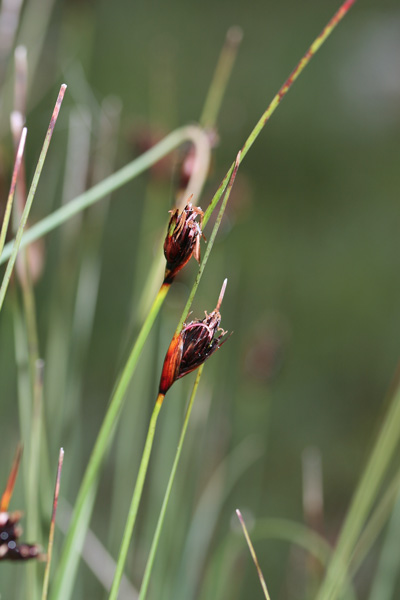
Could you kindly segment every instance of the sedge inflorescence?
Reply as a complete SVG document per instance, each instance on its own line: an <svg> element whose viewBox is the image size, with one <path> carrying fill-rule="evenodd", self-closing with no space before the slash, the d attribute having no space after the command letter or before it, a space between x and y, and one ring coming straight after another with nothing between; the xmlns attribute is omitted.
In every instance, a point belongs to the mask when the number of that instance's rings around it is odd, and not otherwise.
<svg viewBox="0 0 400 600"><path fill-rule="evenodd" d="M168 390L175 381L183 377L196 369L208 359L226 340L226 331L220 328L221 316L219 310L223 297L227 281L225 279L216 308L202 320L194 320L189 323L184 325L180 333L176 334L172 340L165 358L159 388L159 393L165 395Z"/></svg>

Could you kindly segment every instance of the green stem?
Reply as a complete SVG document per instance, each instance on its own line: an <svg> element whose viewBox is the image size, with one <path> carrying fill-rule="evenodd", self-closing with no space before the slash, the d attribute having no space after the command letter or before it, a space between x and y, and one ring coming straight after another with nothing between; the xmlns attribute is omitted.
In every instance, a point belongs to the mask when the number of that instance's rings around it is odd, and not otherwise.
<svg viewBox="0 0 400 600"><path fill-rule="evenodd" d="M237 53L242 37L242 30L238 27L231 27L226 34L225 42L220 55L206 99L200 119L200 124L207 129L211 129L215 126L222 102L236 57Z"/></svg>
<svg viewBox="0 0 400 600"><path fill-rule="evenodd" d="M109 597L109 600L117 600L121 580L131 539L134 526L142 493L152 447L153 443L155 430L158 417L162 404L164 398L164 394L159 394L155 405L153 411L150 422L147 436L138 473L126 524L117 563L113 582Z"/></svg>
<svg viewBox="0 0 400 600"><path fill-rule="evenodd" d="M29 452L28 479L28 484L29 504L27 514L27 535L29 539L38 539L40 523L39 498L40 451L42 427L43 382L43 361L37 360L35 367L35 377L33 391L33 400L30 443ZM27 566L27 598L37 599L38 595L38 570L36 561L31 561Z"/></svg>
<svg viewBox="0 0 400 600"><path fill-rule="evenodd" d="M325 578L317 595L317 600L334 600L338 597L349 567L349 563L363 527L365 523L400 438L400 385L398 385L394 396L368 462L358 486L340 534L336 548L329 565Z"/></svg>
<svg viewBox="0 0 400 600"><path fill-rule="evenodd" d="M156 146L132 163L83 194L30 229L22 241L25 245L43 235L86 207L92 204L150 166L182 142L189 129L200 131L195 128L182 128L172 133ZM59 576L55 586L55 598L68 596L59 592L65 585L69 585L65 578L73 579L72 573L65 574L69 567L78 561L78 549L74 546L79 529L85 527L83 520L86 504L86 500L96 479L98 469L109 442L113 428L121 406L126 387L118 401L112 400L83 479L76 503L74 516L66 541L59 569ZM316 51L348 10L355 0L347 0L342 7L314 43L272 102L250 135L243 148L242 157L246 154L265 124L272 114L282 98ZM138 352L131 364L131 370L126 382L127 386L148 333L161 304L155 310L153 306L140 334L132 352L136 348ZM214 197L204 216L204 225L206 224L223 193L234 170L233 164ZM205 265L203 260L202 265L178 328L180 329L186 316L201 277ZM121 379L117 389L118 390L121 384Z"/></svg>
<svg viewBox="0 0 400 600"><path fill-rule="evenodd" d="M398 471L374 510L359 539L353 553L350 570L352 576L355 574L385 526L396 502L399 497L400 485L400 471ZM398 531L397 527L392 529L388 526L388 533ZM375 587L378 578L375 575L373 587ZM383 598L383 594L374 596L377 598ZM371 592L370 600L373 596Z"/></svg>
<svg viewBox="0 0 400 600"><path fill-rule="evenodd" d="M158 144L131 163L53 213L35 225L24 235L21 243L23 247L54 229L73 216L124 184L148 168L186 140L198 141L201 135L205 138L203 142L205 147L209 146L207 138L202 130L193 126L187 126L171 133ZM248 137L242 149L241 162L275 110L294 82L348 11L356 0L346 0L315 40L271 102ZM234 168L233 163L205 213L203 223L207 223L227 184ZM11 255L11 244L7 244L0 259L0 265ZM198 195L193 190L194 196Z"/></svg>
<svg viewBox="0 0 400 600"><path fill-rule="evenodd" d="M0 312L2 307L14 265L21 243L22 234L26 224L36 191L50 143L67 86L64 83L61 87L45 138L33 178L21 219L14 242L6 245L0 259L0 263L9 258L9 259L1 286L0 291Z"/></svg>
<svg viewBox="0 0 400 600"><path fill-rule="evenodd" d="M396 498L393 498L396 502L392 515L388 524L384 540L372 586L369 596L369 600L390 600L395 598L395 593L396 583L398 578L400 557L398 551L398 532L400 528L400 501L398 475L395 482L396 484Z"/></svg>
<svg viewBox="0 0 400 600"><path fill-rule="evenodd" d="M234 168L232 172L226 192L222 203L214 226L202 261L192 289L184 309L176 330L176 336L180 333L184 322L188 314L207 262L217 234L227 204L240 162L240 153L239 151Z"/></svg>
<svg viewBox="0 0 400 600"><path fill-rule="evenodd" d="M125 394L139 358L141 352L156 317L167 294L170 286L163 283L135 342L112 397L85 472L75 505L73 515L59 564L58 573L54 585L52 597L56 599L61 598L69 598L69 593L65 590L70 590L79 559L79 555L81 548L77 541L78 536L83 540L82 532L87 529L90 516L90 512L88 508L88 497L91 496L92 489L95 484L100 466L115 433L115 427L121 411Z"/></svg>
<svg viewBox="0 0 400 600"><path fill-rule="evenodd" d="M132 501L131 508L128 515L128 519L124 534L117 566L117 569L109 600L115 600L117 596L120 582L122 575L131 536L136 516L137 509L136 505L140 500L143 482L140 488L139 477L143 476L143 480L147 469L148 457L146 462L145 457L147 446L147 440L146 444ZM176 334L180 332L185 318L189 310L203 272L216 237L237 172L238 166L239 153L233 173L230 180L215 224L203 259L197 276L190 295L177 328ZM144 471L142 475L142 464L145 463Z"/></svg>
<svg viewBox="0 0 400 600"><path fill-rule="evenodd" d="M239 164L241 163L256 139L274 112L293 84L316 53L335 28L347 13L356 0L346 0L314 41L280 89L274 97L268 107L259 120L246 140L242 150ZM206 224L219 200L220 197L228 182L235 164L232 164L221 185L217 193L205 212L203 223Z"/></svg>
<svg viewBox="0 0 400 600"><path fill-rule="evenodd" d="M116 190L147 169L184 142L189 141L196 145L199 153L209 153L209 144L207 136L198 126L187 126L176 130L170 134L159 143L127 165L55 211L30 228L22 238L21 248L29 244L53 230L80 212ZM5 246L0 261L0 265L11 256L12 242Z"/></svg>
<svg viewBox="0 0 400 600"><path fill-rule="evenodd" d="M144 600L146 596L156 552L158 547L160 537L170 496L180 458L181 453L194 401L204 366L202 364L198 371L189 401L185 416L177 449L164 497L152 543L142 582L139 595L139 600Z"/></svg>

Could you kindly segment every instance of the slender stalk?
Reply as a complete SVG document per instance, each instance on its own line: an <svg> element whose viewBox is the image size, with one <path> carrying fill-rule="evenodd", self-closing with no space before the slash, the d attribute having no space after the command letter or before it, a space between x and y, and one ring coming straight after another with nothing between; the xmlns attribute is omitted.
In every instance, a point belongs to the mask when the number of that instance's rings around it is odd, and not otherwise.
<svg viewBox="0 0 400 600"><path fill-rule="evenodd" d="M205 365L201 365L198 371L189 401L185 416L177 449L168 482L153 539L142 582L139 594L139 600L145 600L146 595L156 554L169 500L177 469L192 409L194 401L200 381L204 366Z"/></svg>
<svg viewBox="0 0 400 600"><path fill-rule="evenodd" d="M399 498L400 486L400 472L399 469L374 510L359 539L353 553L350 570L352 576L355 574L386 524L392 512L392 521L396 513L400 508ZM389 526L387 535L389 539L391 534L395 533L397 538L398 527L392 528ZM377 574L374 579L374 583L373 588L378 582ZM380 598L380 595L376 595L375 598ZM373 595L371 590L371 600ZM397 499L397 505L394 507ZM398 514L397 521L400 517ZM381 551L383 556L384 550Z"/></svg>
<svg viewBox="0 0 400 600"><path fill-rule="evenodd" d="M54 129L58 116L67 86L63 84L60 89L59 93L42 148L30 188L25 206L14 242L10 250L10 255L6 251L8 244L4 248L3 254L0 258L0 262L10 256L0 289L0 312L2 307L19 248L20 248L22 235L26 224L33 201L41 174Z"/></svg>
<svg viewBox="0 0 400 600"><path fill-rule="evenodd" d="M79 549L76 545L76 538L85 526L84 516L88 511L87 497L91 494L103 456L109 444L127 386L146 338L164 297L160 300L158 295L142 328L123 373L111 402L93 451L78 495L71 527L67 537L60 563L59 576L56 581L54 598L68 598L68 594L61 593L65 586L71 588L67 577L71 582L73 578L72 572L77 565ZM189 137L188 132L195 129L187 127L175 131L146 153L116 173L83 194L45 219L29 230L21 242L25 245L55 228L71 217L113 191L143 171ZM342 7L317 39L275 98L280 97L277 103L274 99L250 135L243 148L241 159L246 154L258 135L293 82L308 63L311 57L318 49L351 6L356 0L347 0ZM238 162L231 167L220 186L205 214L203 224L206 224L225 189L233 172L237 170ZM178 327L178 331L184 322L205 266L203 258L203 263ZM210 239L205 257L209 254ZM10 250L5 246L5 252Z"/></svg>
<svg viewBox="0 0 400 600"><path fill-rule="evenodd" d="M200 126L208 130L216 126L217 117L220 111L222 102L234 64L242 36L241 28L231 27L228 31L209 89L201 116L199 120ZM177 201L177 208L183 209L188 197L191 193L198 200L208 174L210 159L210 152L206 155L196 152L196 163L193 169L193 174L184 191L180 191ZM164 268L162 253L158 252L149 268L149 276L143 288L136 313L141 321L149 303L149 299L153 294L154 286L161 276ZM150 207L145 207L148 212Z"/></svg>
<svg viewBox="0 0 400 600"><path fill-rule="evenodd" d="M17 392L20 434L29 449L31 432L31 422L33 398L32 381L28 366L29 364L29 357L26 328L18 301L16 286L11 286L9 299L12 309L14 348L15 346L15 357L17 372ZM29 458L25 452L23 464L24 487L26 506L28 506L29 500L28 484L29 476L29 467L28 469Z"/></svg>
<svg viewBox="0 0 400 600"><path fill-rule="evenodd" d="M221 52L206 99L200 119L200 123L204 128L209 129L215 127L216 122L221 106L222 102L237 54L243 35L241 28L233 25L227 32L224 45Z"/></svg>
<svg viewBox="0 0 400 600"><path fill-rule="evenodd" d="M235 180L240 161L240 151L237 156L235 166L232 172L228 186L213 229L203 258L197 275L190 294L177 327L175 335L179 334L183 326L183 324L188 314L203 273L216 237L225 209L228 200Z"/></svg>
<svg viewBox="0 0 400 600"><path fill-rule="evenodd" d="M259 120L246 140L242 150L240 161L241 163L254 142L274 112L293 84L316 53L335 28L347 13L356 0L346 0L314 41L280 89L274 97L268 107ZM216 194L205 213L203 223L206 224L214 209L228 181L234 167L233 163L220 186L219 195Z"/></svg>
<svg viewBox="0 0 400 600"><path fill-rule="evenodd" d="M43 386L43 370L44 364L42 360L37 360L35 367L35 375L33 393L33 400L31 430L28 465L28 484L29 504L27 508L27 535L29 539L38 539L39 535L40 522L39 499L40 446L41 448L42 424ZM36 561L31 561L27 566L27 597L36 598L38 594L38 566Z"/></svg>
<svg viewBox="0 0 400 600"><path fill-rule="evenodd" d="M173 150L185 142L190 141L196 145L199 153L209 153L209 143L206 134L198 127L191 125L175 130L156 145L133 161L55 211L30 228L24 235L21 241L21 248L25 246L48 233L61 225L66 221L122 186L143 172ZM12 243L8 243L4 248L3 254L0 258L0 265L12 254Z"/></svg>
<svg viewBox="0 0 400 600"><path fill-rule="evenodd" d="M369 600L390 600L395 598L395 590L398 577L400 557L398 551L398 532L400 528L400 499L398 481L397 483L397 500L389 522L387 528L384 541L373 582L369 596Z"/></svg>
<svg viewBox="0 0 400 600"><path fill-rule="evenodd" d="M185 534L185 541L181 556L178 574L175 578L176 583L173 588L171 596L175 600L186 600L190 598L197 598L212 551L212 543L221 511L225 503L245 472L259 459L265 454L265 447L259 436L249 435L229 451L215 467L200 495L196 500L194 510L191 511L190 524ZM213 594L207 597L217 597Z"/></svg>
<svg viewBox="0 0 400 600"><path fill-rule="evenodd" d="M117 600L119 588L125 564L131 538L136 519L138 509L142 493L152 447L153 443L155 430L158 417L164 398L164 394L159 394L152 413L147 436L132 499L124 532L113 582L109 597L109 600Z"/></svg>
<svg viewBox="0 0 400 600"><path fill-rule="evenodd" d="M268 591L262 571L258 561L257 556L252 543L249 535L243 518L241 513L239 509L237 509L236 512L242 527L245 538L252 558L257 570L263 592L266 600L270 600L270 597Z"/></svg>
<svg viewBox="0 0 400 600"><path fill-rule="evenodd" d="M0 259L2 254L3 250L11 213L19 171L21 167L27 132L27 128L23 128L20 139L14 165L10 189L8 197L4 216L0 233Z"/></svg>
<svg viewBox="0 0 400 600"><path fill-rule="evenodd" d="M76 545L76 538L87 526L83 519L83 515L88 513L87 502L87 497L96 481L97 475L102 461L112 439L114 431L122 406L126 390L137 364L141 351L170 286L169 284L163 284L144 323L125 366L112 398L86 469L85 473L76 502L70 528L65 542L64 549L59 565L59 574L54 587L55 591L54 598L62 597L68 598L65 589L70 589L70 582L78 564L80 547ZM215 224L197 277L193 288L196 290L213 245L234 180L237 170L235 169L228 187ZM181 319L180 329L190 307L188 302ZM194 295L193 289L189 301L192 302Z"/></svg>
<svg viewBox="0 0 400 600"><path fill-rule="evenodd" d="M347 515L334 553L331 560L324 580L317 595L317 600L334 600L338 597L348 570L350 560L359 537L380 487L400 438L400 384L398 384L394 396L366 467L357 488Z"/></svg>
<svg viewBox="0 0 400 600"><path fill-rule="evenodd" d="M148 450L147 441L146 443L132 502L123 536L120 553L118 560L116 573L109 600L116 600L125 562L134 525L137 511L137 506L140 501L143 484L139 484L139 477L142 477L144 481L148 463L144 456L146 452L150 453L151 445ZM228 199L235 179L238 167L238 158L237 163L233 172L222 203L218 216L208 243L206 252L203 259L197 276L177 329L175 335L179 333L190 308L193 299L217 234ZM164 396L159 394L156 405L156 407L159 402L161 407ZM154 437L154 431L152 431L151 444ZM145 464L144 470L142 474L142 464Z"/></svg>
<svg viewBox="0 0 400 600"><path fill-rule="evenodd" d="M109 591L111 587L116 565L114 558L90 528L86 533L82 551L82 558L86 565L96 578L102 585L105 590ZM72 508L64 497L59 510L57 524L60 530L65 534L67 533L72 513ZM123 576L121 583L121 599L138 600L138 593L127 577Z"/></svg>
<svg viewBox="0 0 400 600"><path fill-rule="evenodd" d="M65 221L123 185L141 173L182 143L188 140L195 142L194 134L197 142L201 135L206 137L203 131L193 126L188 126L177 130L170 134L159 143L141 156L83 194L72 200L65 206L57 210L29 229L23 237L21 244L23 247L61 225ZM347 13L356 0L346 0L315 40L286 81L275 96L247 139L242 149L241 161L243 160L248 151L275 110L294 82L335 28ZM207 223L227 184L234 168L233 163L204 215L203 225ZM0 264L10 257L12 249L11 244L6 244L3 255L0 259ZM204 139L204 146L208 145L208 140ZM195 196L197 196L196 190L192 190Z"/></svg>
<svg viewBox="0 0 400 600"><path fill-rule="evenodd" d="M59 563L58 573L54 585L54 593L53 598L66 598L70 595L65 591L71 589L71 582L79 560L79 554L81 547L77 540L79 535L83 544L82 531L86 530L88 526L89 503L88 499L96 483L98 472L105 454L113 438L115 428L122 406L126 390L137 364L138 359L156 317L169 290L169 285L163 283L135 342L114 392L87 466L77 498L71 523Z"/></svg>
<svg viewBox="0 0 400 600"><path fill-rule="evenodd" d="M54 538L55 522L58 500L60 487L61 473L64 456L64 451L61 447L59 453L58 465L55 488L54 495L52 516L51 520L48 545L46 566L45 571L42 592L42 600L47 600L49 580L51 563Z"/></svg>

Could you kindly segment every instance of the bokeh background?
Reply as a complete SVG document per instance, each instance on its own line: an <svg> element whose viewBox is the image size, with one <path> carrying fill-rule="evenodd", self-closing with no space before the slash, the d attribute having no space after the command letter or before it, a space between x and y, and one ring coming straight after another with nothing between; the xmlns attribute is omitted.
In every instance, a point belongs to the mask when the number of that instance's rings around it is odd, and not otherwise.
<svg viewBox="0 0 400 600"><path fill-rule="evenodd" d="M399 238L400 42L400 12L396 1L359 0L293 87L252 148L241 166L224 221L192 309L195 317L214 307L223 278L228 277L222 326L234 334L207 365L200 388L154 574L150 597L159 599L222 598L262 598L257 578L242 538L233 557L224 544L236 526L234 508L241 508L249 523L263 517L280 517L304 522L302 495L302 455L311 447L322 460L324 502L323 535L334 541L385 410L387 392L398 362L400 331ZM211 173L198 204L205 208L240 147L278 88L339 5L335 0L294 2L163 2L30 0L23 4L16 42L27 46L29 77L27 113L27 177L30 181L59 85L66 81L68 90L35 201L31 220L38 220L94 182L96 165L108 146L97 148L102 114L115 124L110 145L113 170L132 160L151 139L158 139L178 126L198 121L226 31L234 24L243 29L243 38L218 120L219 143L214 152ZM72 342L69 336L79 270L87 239L97 231L93 215L45 238L43 272L35 287L40 353L46 361L45 392L49 463L53 473L60 444L66 451L62 496L72 505L127 346L137 330L138 304L147 271L174 199L177 175L176 158L132 182L112 195L97 251L99 284L93 326L81 354L79 331ZM132 383L122 419L102 479L91 527L115 559L156 388L160 365L197 270L194 260L168 297ZM163 410L144 501L126 574L138 586L180 430L184 408L193 378L174 385ZM20 430L12 293L0 317L1 446L0 482L5 482ZM272 599L306 598L305 558L286 542L271 540L257 545ZM14 72L11 55L4 62L0 119L2 203L7 193L13 150L9 128ZM96 578L82 562L74 598L101 598L104 591ZM378 545L357 578L359 598L365 598L378 555ZM1 564L0 591L17 589L16 566ZM22 476L15 493L13 508L25 508ZM69 379L70 366L79 375L77 387Z"/></svg>

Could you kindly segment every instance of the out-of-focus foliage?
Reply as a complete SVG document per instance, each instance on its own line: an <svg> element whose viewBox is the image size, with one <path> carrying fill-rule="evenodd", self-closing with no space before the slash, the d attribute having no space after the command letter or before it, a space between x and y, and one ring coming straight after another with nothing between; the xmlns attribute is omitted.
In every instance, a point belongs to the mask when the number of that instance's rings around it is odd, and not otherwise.
<svg viewBox="0 0 400 600"><path fill-rule="evenodd" d="M218 554L231 528L236 506L256 517L283 517L303 521L301 455L308 446L317 446L322 458L325 505L324 533L331 542L335 537L385 409L384 399L398 362L400 331L399 239L400 43L398 33L400 14L395 2L359 2L315 58L283 102L241 166L223 225L195 301L194 318L213 308L223 277L229 280L223 308L223 326L235 333L205 368L153 576L151 598L261 598L257 578L244 547L233 556ZM28 132L26 170L30 182L56 92L63 81L69 84L64 106L35 201L32 220L39 219L96 181L96 169L112 143L117 145L107 169L122 166L145 148L149 138L159 138L173 128L199 119L213 70L228 27L237 23L245 33L217 125L219 141L204 194L194 202L204 209L260 114L312 40L338 7L336 2L189 2L72 1L66 2L29 0L22 8L18 43L27 45L29 76L27 115ZM139 299L160 232L167 224L178 177L175 155L113 195L107 214L93 210L45 238L43 275L35 286L40 356L46 360L44 398L49 436L45 461L55 474L59 446L66 448L62 495L72 505L128 343L137 331ZM91 528L116 558L162 361L197 269L193 260L169 295L142 357L101 483ZM164 408L127 573L135 586L139 584L179 434L184 409L192 379L174 385ZM0 483L5 482L16 444L20 438L15 347L15 284L0 316L1 446ZM279 541L260 544L258 554L272 598L305 598L304 556ZM8 120L13 107L13 56L7 58L1 92L0 139L0 203L6 199L13 153ZM78 273L91 248L99 261L89 273L100 280L92 330L73 320ZM102 587L86 567L82 565L74 598L100 597ZM0 593L6 598L18 598L15 579L17 571L1 564ZM374 553L358 580L361 599L365 596L378 557ZM120 112L120 125L112 140L100 135L104 113L110 122ZM45 521L51 509L51 486L43 486L42 508ZM25 506L22 480L17 483L14 509ZM94 289L91 278L82 279L80 290L84 301Z"/></svg>

